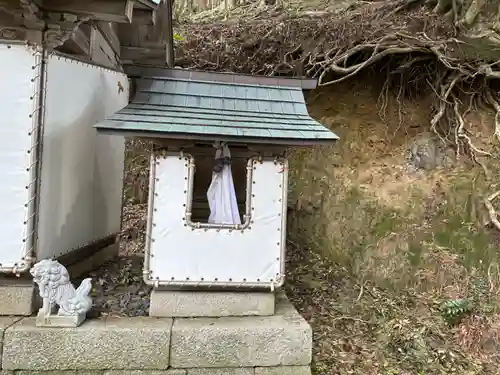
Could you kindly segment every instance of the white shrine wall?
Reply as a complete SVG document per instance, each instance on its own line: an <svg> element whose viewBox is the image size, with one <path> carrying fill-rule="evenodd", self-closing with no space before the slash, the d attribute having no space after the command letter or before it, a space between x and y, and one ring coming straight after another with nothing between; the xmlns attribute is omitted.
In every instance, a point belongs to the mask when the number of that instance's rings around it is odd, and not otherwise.
<svg viewBox="0 0 500 375"><path fill-rule="evenodd" d="M3 240L0 252L0 273L22 273L27 271L35 259L56 258L120 232L124 158L124 137L98 135L93 125L128 104L129 95L128 78L123 73L55 54L48 55L45 66L42 62L42 51L23 42L0 42L0 104L2 125L0 129L0 170L3 181L0 185L0 234Z"/></svg>
<svg viewBox="0 0 500 375"><path fill-rule="evenodd" d="M284 279L284 263L286 232L287 176L288 170L286 160L267 158L251 158L249 164L247 180L247 200L250 216L248 223L235 228L228 225L216 226L205 223L191 223L188 214L191 204L196 160L191 155L169 152L165 155L153 154L151 164L148 228L145 257L145 282L156 286L189 287L199 287L272 288L282 286Z"/></svg>
<svg viewBox="0 0 500 375"><path fill-rule="evenodd" d="M37 129L42 55L41 51L22 42L0 42L0 175L2 179L0 186L0 236L2 240L2 245L0 249L0 272L25 272L31 265L31 253L33 249L34 239L36 179L37 141L38 134Z"/></svg>
<svg viewBox="0 0 500 375"><path fill-rule="evenodd" d="M124 153L124 137L98 134L92 126L127 105L129 97L129 84L127 76L123 73L52 53L47 60L42 144L40 202L38 213L38 230L37 259L55 258L92 243L120 231L123 181Z"/></svg>

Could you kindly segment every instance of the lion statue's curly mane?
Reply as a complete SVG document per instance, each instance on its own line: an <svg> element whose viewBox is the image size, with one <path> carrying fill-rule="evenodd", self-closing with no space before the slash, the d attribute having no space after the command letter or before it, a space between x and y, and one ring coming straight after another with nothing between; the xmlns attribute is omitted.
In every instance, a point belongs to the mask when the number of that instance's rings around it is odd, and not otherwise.
<svg viewBox="0 0 500 375"><path fill-rule="evenodd" d="M91 279L89 278L84 280L76 290L70 281L69 273L66 268L58 262L50 259L46 259L36 263L30 271L35 283L38 285L40 295L43 301L43 305L38 314L48 315L52 314L56 304L59 306L58 315L74 315L84 313L90 309L92 302L88 295L91 290Z"/></svg>

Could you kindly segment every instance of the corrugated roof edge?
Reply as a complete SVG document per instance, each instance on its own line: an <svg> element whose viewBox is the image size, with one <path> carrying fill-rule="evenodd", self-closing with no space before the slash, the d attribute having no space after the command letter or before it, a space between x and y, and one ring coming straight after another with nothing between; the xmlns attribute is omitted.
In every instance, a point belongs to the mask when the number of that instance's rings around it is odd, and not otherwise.
<svg viewBox="0 0 500 375"><path fill-rule="evenodd" d="M177 68L172 69L159 66L142 65L134 64L123 66L124 71L129 77L146 79L163 78L173 78L195 80L200 81L227 83L288 87L300 88L303 90L314 90L317 86L317 79L284 77L258 76L239 74L224 72L211 72L192 70Z"/></svg>
<svg viewBox="0 0 500 375"><path fill-rule="evenodd" d="M332 138L304 139L276 138L265 139L267 138L258 137L222 136L218 136L197 134L175 133L168 133L149 131L142 131L115 129L95 125L97 132L101 134L114 135L118 135L126 137L134 137L152 139L152 138L163 139L171 139L190 140L207 141L212 142L216 139L220 141L231 142L240 141L238 142L257 144L279 145L288 146L303 146L326 145L330 145L340 138L335 133L331 132Z"/></svg>

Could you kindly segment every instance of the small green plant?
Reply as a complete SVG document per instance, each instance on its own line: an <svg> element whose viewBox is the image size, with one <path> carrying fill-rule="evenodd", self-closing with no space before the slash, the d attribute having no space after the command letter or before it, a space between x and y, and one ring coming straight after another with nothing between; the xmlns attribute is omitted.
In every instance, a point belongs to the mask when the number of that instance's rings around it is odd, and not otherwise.
<svg viewBox="0 0 500 375"><path fill-rule="evenodd" d="M443 303L441 307L441 313L444 319L448 324L453 325L457 324L467 315L472 311L472 306L469 300L465 299L456 299L452 300L449 300Z"/></svg>
<svg viewBox="0 0 500 375"><path fill-rule="evenodd" d="M174 33L173 36L173 42L175 46L180 46L178 45L185 41L185 38L181 35L177 33Z"/></svg>
<svg viewBox="0 0 500 375"><path fill-rule="evenodd" d="M173 36L174 41L183 42L185 40L184 37L183 38L180 34L174 33Z"/></svg>

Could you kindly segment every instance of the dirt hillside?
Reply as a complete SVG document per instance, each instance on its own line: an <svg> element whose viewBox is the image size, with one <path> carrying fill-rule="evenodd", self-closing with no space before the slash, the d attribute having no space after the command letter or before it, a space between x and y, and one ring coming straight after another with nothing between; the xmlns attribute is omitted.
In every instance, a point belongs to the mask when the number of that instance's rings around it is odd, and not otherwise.
<svg viewBox="0 0 500 375"><path fill-rule="evenodd" d="M351 82L310 93L308 103L311 115L340 135L340 141L335 146L291 151L291 184L289 224L290 251L288 292L315 329L315 368L317 374L498 374L498 297L500 277L498 265L499 234L489 227L484 198L490 193L491 183L485 179L483 169L465 157L456 158L454 148L446 148L429 130L431 103L425 98L407 100L385 93L373 74L366 74ZM467 127L476 144L492 152L493 118L487 110L477 109L466 116ZM488 156L478 161L486 163L497 179L496 161Z"/></svg>

